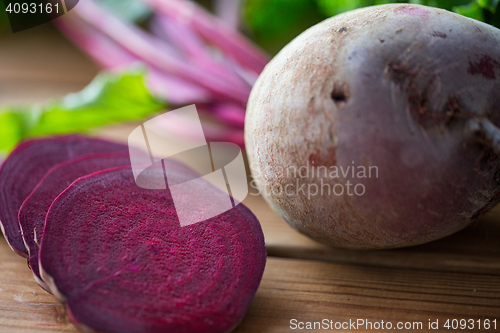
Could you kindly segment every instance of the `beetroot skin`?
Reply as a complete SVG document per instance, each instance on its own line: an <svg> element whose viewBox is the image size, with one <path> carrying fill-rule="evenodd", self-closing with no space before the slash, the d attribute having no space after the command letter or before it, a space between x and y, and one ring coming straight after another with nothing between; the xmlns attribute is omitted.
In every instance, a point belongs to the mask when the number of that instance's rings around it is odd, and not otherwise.
<svg viewBox="0 0 500 333"><path fill-rule="evenodd" d="M180 226L169 190L151 190L136 186L131 168L124 167L98 172L76 180L53 202L48 213L39 255L43 279L58 298L65 303L71 318L77 325L91 330L122 333L149 332L204 333L229 331L239 323L249 306L261 280L266 258L263 235L259 223L253 214L241 204L225 213L205 221L184 227ZM226 194L208 183L199 190L207 205L216 205ZM181 168L175 169L165 163L170 178L174 176L177 183L192 179L192 175ZM163 174L154 172L150 169L144 171L150 189L165 181Z"/></svg>
<svg viewBox="0 0 500 333"><path fill-rule="evenodd" d="M23 203L19 211L19 221L24 241L29 254L28 263L37 281L45 290L49 289L41 279L39 271L38 258L39 243L42 239L46 215L53 201L63 191L76 179L93 173L98 171L120 166L130 165L130 158L128 153L110 153L106 154L90 154L57 164L48 171L32 192Z"/></svg>
<svg viewBox="0 0 500 333"><path fill-rule="evenodd" d="M26 141L18 146L8 157L4 162L0 170L0 220L3 233L11 248L19 255L27 257L28 253L23 240L18 220L19 209L24 201L49 169L59 163L85 154L94 153L128 152L128 146L93 138L89 138L77 135L64 136L30 140Z"/></svg>
<svg viewBox="0 0 500 333"><path fill-rule="evenodd" d="M269 204L294 228L317 240L334 246L359 249L400 247L424 243L446 236L467 226L500 201L500 30L488 25L441 9L409 4L392 4L361 9L333 17L307 30L284 48L266 67L253 88L248 104L245 125L245 141L253 176Z"/></svg>

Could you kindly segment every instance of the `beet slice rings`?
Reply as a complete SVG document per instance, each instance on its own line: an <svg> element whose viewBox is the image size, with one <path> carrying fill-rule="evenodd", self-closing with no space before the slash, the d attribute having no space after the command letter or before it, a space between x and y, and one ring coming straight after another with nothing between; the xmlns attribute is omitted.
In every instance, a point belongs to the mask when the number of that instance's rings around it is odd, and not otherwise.
<svg viewBox="0 0 500 333"><path fill-rule="evenodd" d="M0 222L3 233L10 247L18 254L24 257L28 257L28 253L23 240L18 220L19 209L24 201L49 169L59 163L85 154L94 153L128 152L128 146L103 140L76 135L63 136L29 140L22 143L13 151L3 163L0 169Z"/></svg>
<svg viewBox="0 0 500 333"><path fill-rule="evenodd" d="M241 205L206 221L183 227L180 226L169 190L153 190L137 187L131 167L122 167L98 172L78 179L56 198L48 212L40 252L40 263L43 279L58 298L65 303L74 323L99 331L127 333L144 332L226 332L232 330L244 316L260 283L266 259L263 234L257 219L245 206ZM215 205L225 194L208 182L206 187L201 188L208 204ZM171 167L166 164L170 174L181 179L191 177L185 169ZM161 173L152 172L147 181L159 183L165 181Z"/></svg>
<svg viewBox="0 0 500 333"><path fill-rule="evenodd" d="M39 285L48 291L48 287L42 280L39 272L38 257L39 248L42 237L45 224L45 219L50 206L60 193L66 189L72 182L79 178L98 171L120 166L125 166L130 164L130 158L128 153L118 153L106 154L90 154L57 164L47 172L40 182L26 199L19 210L18 218L25 244L29 254L28 263Z"/></svg>

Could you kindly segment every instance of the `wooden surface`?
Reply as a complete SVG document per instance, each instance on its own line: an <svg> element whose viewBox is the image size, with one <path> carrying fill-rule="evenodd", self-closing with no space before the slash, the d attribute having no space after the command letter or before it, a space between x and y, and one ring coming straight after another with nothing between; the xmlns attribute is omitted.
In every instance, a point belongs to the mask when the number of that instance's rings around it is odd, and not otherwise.
<svg viewBox="0 0 500 333"><path fill-rule="evenodd" d="M245 202L261 221L265 235L269 258L261 285L247 315L235 332L293 332L289 325L292 319L306 322L326 319L341 322L360 319L381 322L423 322L423 331L428 331L428 322L438 320L441 330L446 319L497 319L497 331L500 332L500 209L495 209L479 222L457 234L442 240L413 248L385 251L351 251L329 248L300 235L274 214L260 197L249 196ZM0 38L0 104L36 102L80 89L92 79L97 72L97 67L49 27L43 27ZM24 260L10 250L4 240L0 238L0 332L77 332L69 322L63 306L53 297L37 286ZM118 140L125 140L133 127L128 125L99 129L96 134Z"/></svg>

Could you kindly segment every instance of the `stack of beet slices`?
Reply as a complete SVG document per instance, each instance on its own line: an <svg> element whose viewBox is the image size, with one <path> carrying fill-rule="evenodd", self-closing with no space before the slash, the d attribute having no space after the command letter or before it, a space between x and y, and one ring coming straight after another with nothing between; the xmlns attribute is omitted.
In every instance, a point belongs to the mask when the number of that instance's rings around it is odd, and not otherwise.
<svg viewBox="0 0 500 333"><path fill-rule="evenodd" d="M65 303L71 319L81 330L105 332L229 332L240 322L251 303L262 277L266 259L263 234L259 223L253 214L241 204L223 214L199 223L181 227L169 189L147 189L137 186L130 165L128 147L117 143L75 135L26 141L17 147L4 162L0 171L0 219L5 237L13 250L28 259L29 265L38 283ZM164 160L161 166L178 183L192 179L194 172L176 161ZM206 205L216 205L227 200L224 193L207 182L205 187L197 189L206 200ZM152 167L142 173L150 188L165 188L165 173Z"/></svg>

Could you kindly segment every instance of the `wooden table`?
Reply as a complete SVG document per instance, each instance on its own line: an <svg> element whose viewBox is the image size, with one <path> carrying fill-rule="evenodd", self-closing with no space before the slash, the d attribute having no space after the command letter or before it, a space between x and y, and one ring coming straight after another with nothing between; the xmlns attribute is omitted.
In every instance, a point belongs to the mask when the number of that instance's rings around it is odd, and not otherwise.
<svg viewBox="0 0 500 333"><path fill-rule="evenodd" d="M269 257L263 279L252 306L236 332L291 332L291 319L301 322L312 322L326 319L338 322L361 319L374 323L391 322L395 328L398 322L422 322L424 332L428 330L428 322L439 320L440 330L448 319L475 319L477 332L477 320L497 319L496 331L500 332L500 209L496 209L486 215L480 222L453 236L428 244L411 248L387 251L352 251L332 249L312 241L293 230L274 213L260 197L249 196L244 202L258 216L264 230ZM97 67L48 25L16 34L0 37L0 104L35 102L79 90L89 82L98 71ZM35 283L25 261L10 250L4 240L0 238L0 332L77 332L69 322L64 307ZM131 126L114 126L98 130L97 134L125 141Z"/></svg>

